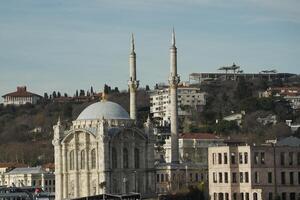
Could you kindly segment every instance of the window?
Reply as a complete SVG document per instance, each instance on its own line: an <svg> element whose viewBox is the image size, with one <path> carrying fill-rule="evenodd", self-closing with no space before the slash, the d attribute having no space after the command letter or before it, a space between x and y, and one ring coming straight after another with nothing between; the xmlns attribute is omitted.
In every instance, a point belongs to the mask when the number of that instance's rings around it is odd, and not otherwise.
<svg viewBox="0 0 300 200"><path fill-rule="evenodd" d="M224 174L224 182L227 183L228 183L228 173L226 171Z"/></svg>
<svg viewBox="0 0 300 200"><path fill-rule="evenodd" d="M236 172L233 172L232 175L232 183L237 183L237 176Z"/></svg>
<svg viewBox="0 0 300 200"><path fill-rule="evenodd" d="M219 173L219 183L222 183L223 181L222 173Z"/></svg>
<svg viewBox="0 0 300 200"><path fill-rule="evenodd" d="M259 183L259 172L256 171L254 174L254 183Z"/></svg>
<svg viewBox="0 0 300 200"><path fill-rule="evenodd" d="M237 200L237 193L233 193L233 198L232 196L233 200Z"/></svg>
<svg viewBox="0 0 300 200"><path fill-rule="evenodd" d="M249 181L249 173L247 172L245 172L245 182L248 183Z"/></svg>
<svg viewBox="0 0 300 200"><path fill-rule="evenodd" d="M228 164L228 158L227 153L224 153L224 164Z"/></svg>
<svg viewBox="0 0 300 200"><path fill-rule="evenodd" d="M263 152L261 152L261 164L265 164L265 153Z"/></svg>
<svg viewBox="0 0 300 200"><path fill-rule="evenodd" d="M243 176L243 172L240 172L240 183L243 183L243 178L244 180Z"/></svg>
<svg viewBox="0 0 300 200"><path fill-rule="evenodd" d="M297 155L297 164L300 165L300 152L298 152Z"/></svg>
<svg viewBox="0 0 300 200"><path fill-rule="evenodd" d="M247 164L248 164L248 153L246 151L244 154L244 163Z"/></svg>
<svg viewBox="0 0 300 200"><path fill-rule="evenodd" d="M294 183L294 172L289 172L290 180L290 184L293 185Z"/></svg>
<svg viewBox="0 0 300 200"><path fill-rule="evenodd" d="M139 168L140 167L140 163L139 150L138 148L135 148L134 152L135 168Z"/></svg>
<svg viewBox="0 0 300 200"><path fill-rule="evenodd" d="M128 168L128 152L127 148L123 148L123 168Z"/></svg>
<svg viewBox="0 0 300 200"><path fill-rule="evenodd" d="M213 172L213 182L216 183L217 183L217 179L216 174L217 173Z"/></svg>
<svg viewBox="0 0 300 200"><path fill-rule="evenodd" d="M285 154L286 153L282 152L280 154L280 163L281 165L285 165Z"/></svg>
<svg viewBox="0 0 300 200"><path fill-rule="evenodd" d="M259 157L258 152L254 152L254 163L257 164L258 164L258 161Z"/></svg>
<svg viewBox="0 0 300 200"><path fill-rule="evenodd" d="M222 154L220 153L218 153L218 164L222 164Z"/></svg>
<svg viewBox="0 0 300 200"><path fill-rule="evenodd" d="M253 200L258 200L258 196L256 192L254 192L253 195Z"/></svg>
<svg viewBox="0 0 300 200"><path fill-rule="evenodd" d="M242 164L243 164L243 155L240 151L239 156L239 163Z"/></svg>
<svg viewBox="0 0 300 200"><path fill-rule="evenodd" d="M268 172L268 183L271 184L272 182L272 172Z"/></svg>
<svg viewBox="0 0 300 200"><path fill-rule="evenodd" d="M289 152L289 165L293 165L293 152Z"/></svg>
<svg viewBox="0 0 300 200"><path fill-rule="evenodd" d="M112 168L117 168L117 152L115 148L113 146L112 151Z"/></svg>
<svg viewBox="0 0 300 200"><path fill-rule="evenodd" d="M285 172L281 172L281 183L284 184L286 183L285 178Z"/></svg>
<svg viewBox="0 0 300 200"><path fill-rule="evenodd" d="M96 151L97 150L93 149L91 151L91 169L95 169L96 167Z"/></svg>
<svg viewBox="0 0 300 200"><path fill-rule="evenodd" d="M164 182L164 174L161 174L161 182Z"/></svg>
<svg viewBox="0 0 300 200"><path fill-rule="evenodd" d="M282 199L280 200L286 200L286 193L284 191L282 194Z"/></svg>
<svg viewBox="0 0 300 200"><path fill-rule="evenodd" d="M249 200L249 193L245 193L246 199L247 200Z"/></svg>
<svg viewBox="0 0 300 200"><path fill-rule="evenodd" d="M223 193L219 193L219 200L224 200L224 196Z"/></svg>
<svg viewBox="0 0 300 200"><path fill-rule="evenodd" d="M71 152L70 150L69 156L70 154L69 158L70 157L69 163L70 161L69 165L69 169L72 170L74 170L74 150L72 150Z"/></svg>
<svg viewBox="0 0 300 200"><path fill-rule="evenodd" d="M214 153L212 154L213 160L213 164L216 164L215 159L216 161L216 154Z"/></svg>
<svg viewBox="0 0 300 200"><path fill-rule="evenodd" d="M190 182L194 181L193 180L193 175L194 174L190 173Z"/></svg>
<svg viewBox="0 0 300 200"><path fill-rule="evenodd" d="M80 154L81 155L80 158L80 169L85 169L85 150L82 150Z"/></svg>
<svg viewBox="0 0 300 200"><path fill-rule="evenodd" d="M225 200L229 200L229 194L227 193L225 193Z"/></svg>
<svg viewBox="0 0 300 200"><path fill-rule="evenodd" d="M272 200L273 200L273 193L269 192L269 196L268 194L269 198L267 199Z"/></svg>
<svg viewBox="0 0 300 200"><path fill-rule="evenodd" d="M296 200L296 195L293 191L291 194L290 192L290 200Z"/></svg>
<svg viewBox="0 0 300 200"><path fill-rule="evenodd" d="M298 172L298 184L300 184L300 172ZM300 195L299 194L299 196L300 196Z"/></svg>
<svg viewBox="0 0 300 200"><path fill-rule="evenodd" d="M199 180L198 173L195 173L195 181L198 182Z"/></svg>
<svg viewBox="0 0 300 200"><path fill-rule="evenodd" d="M231 153L231 164L236 164L235 157L235 153Z"/></svg>
<svg viewBox="0 0 300 200"><path fill-rule="evenodd" d="M244 200L244 193L240 193L240 200Z"/></svg>
<svg viewBox="0 0 300 200"><path fill-rule="evenodd" d="M213 194L214 200L217 200L217 193L215 193Z"/></svg>

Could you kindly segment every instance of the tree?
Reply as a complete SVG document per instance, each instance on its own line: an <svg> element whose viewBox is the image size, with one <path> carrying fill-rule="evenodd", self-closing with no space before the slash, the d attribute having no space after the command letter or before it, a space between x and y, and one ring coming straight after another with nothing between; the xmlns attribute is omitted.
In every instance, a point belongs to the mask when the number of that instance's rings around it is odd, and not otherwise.
<svg viewBox="0 0 300 200"><path fill-rule="evenodd" d="M252 96L252 88L248 85L250 84L246 82L244 78L240 78L238 82L237 87L235 93L236 98L239 100L241 100Z"/></svg>
<svg viewBox="0 0 300 200"><path fill-rule="evenodd" d="M47 100L49 98L47 93L45 91L44 95L44 99Z"/></svg>
<svg viewBox="0 0 300 200"><path fill-rule="evenodd" d="M64 93L64 97L68 97L68 94L66 93Z"/></svg>
<svg viewBox="0 0 300 200"><path fill-rule="evenodd" d="M76 90L76 92L75 96L78 97L78 90Z"/></svg>
<svg viewBox="0 0 300 200"><path fill-rule="evenodd" d="M119 91L118 87L115 87L114 92L119 93Z"/></svg>
<svg viewBox="0 0 300 200"><path fill-rule="evenodd" d="M57 95L58 98L61 97L61 94L58 90Z"/></svg>
<svg viewBox="0 0 300 200"><path fill-rule="evenodd" d="M58 97L57 96L56 92L54 91L53 90L52 97L54 98Z"/></svg>
<svg viewBox="0 0 300 200"><path fill-rule="evenodd" d="M93 87L91 86L90 90L90 94L93 95L94 93Z"/></svg>
<svg viewBox="0 0 300 200"><path fill-rule="evenodd" d="M79 95L80 96L85 96L85 91L81 89Z"/></svg>
<svg viewBox="0 0 300 200"><path fill-rule="evenodd" d="M150 90L149 84L148 86L147 84L145 90L148 91Z"/></svg>

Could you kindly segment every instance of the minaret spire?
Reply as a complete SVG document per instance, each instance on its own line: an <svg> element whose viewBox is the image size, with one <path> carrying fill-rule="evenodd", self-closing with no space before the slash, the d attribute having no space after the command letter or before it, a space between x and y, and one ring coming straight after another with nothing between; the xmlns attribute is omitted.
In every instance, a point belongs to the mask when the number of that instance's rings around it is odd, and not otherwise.
<svg viewBox="0 0 300 200"><path fill-rule="evenodd" d="M179 163L179 153L178 132L178 112L177 93L177 89L180 79L177 73L177 49L175 45L175 32L173 27L172 36L172 44L170 48L170 69L169 84L170 98L171 102L170 106L171 114L171 120L170 118L171 124L171 162L174 163Z"/></svg>
<svg viewBox="0 0 300 200"><path fill-rule="evenodd" d="M172 46L176 47L175 33L174 27L173 26L172 35Z"/></svg>
<svg viewBox="0 0 300 200"><path fill-rule="evenodd" d="M136 120L136 114L137 116L136 107L136 92L139 85L139 81L137 80L136 79L136 56L135 49L134 36L132 32L131 37L131 51L129 57L130 74L130 78L128 84L130 92L130 118Z"/></svg>
<svg viewBox="0 0 300 200"><path fill-rule="evenodd" d="M131 53L135 53L135 48L134 39L134 35L132 32L131 37Z"/></svg>

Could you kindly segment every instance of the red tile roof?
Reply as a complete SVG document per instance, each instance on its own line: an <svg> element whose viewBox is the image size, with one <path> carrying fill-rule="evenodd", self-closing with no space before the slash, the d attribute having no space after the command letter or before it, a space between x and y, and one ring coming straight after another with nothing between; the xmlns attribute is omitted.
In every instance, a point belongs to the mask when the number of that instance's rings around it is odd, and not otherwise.
<svg viewBox="0 0 300 200"><path fill-rule="evenodd" d="M17 91L3 95L2 97L10 96L13 97L31 97L36 96L41 97L40 95L29 92L26 89L26 87L17 87Z"/></svg>
<svg viewBox="0 0 300 200"><path fill-rule="evenodd" d="M221 139L220 137L214 134L208 133L181 133L179 136L179 138L186 139Z"/></svg>
<svg viewBox="0 0 300 200"><path fill-rule="evenodd" d="M21 163L0 163L0 168L9 168L24 167L28 167L28 165Z"/></svg>

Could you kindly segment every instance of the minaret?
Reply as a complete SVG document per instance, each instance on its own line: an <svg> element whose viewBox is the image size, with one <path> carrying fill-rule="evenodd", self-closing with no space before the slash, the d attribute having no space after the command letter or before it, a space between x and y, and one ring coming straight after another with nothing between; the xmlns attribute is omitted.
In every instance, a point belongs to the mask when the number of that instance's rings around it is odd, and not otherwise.
<svg viewBox="0 0 300 200"><path fill-rule="evenodd" d="M128 83L130 92L130 118L136 120L136 114L137 116L136 107L136 91L139 85L139 81L136 80L136 55L135 50L134 37L132 33L131 38L131 51L129 56L130 74L130 79Z"/></svg>
<svg viewBox="0 0 300 200"><path fill-rule="evenodd" d="M169 83L170 97L171 105L170 103L171 119L171 163L179 163L179 152L178 131L178 115L177 94L177 89L180 79L177 73L177 49L175 43L175 34L174 29L173 27L172 38L172 44L170 48L170 72Z"/></svg>

